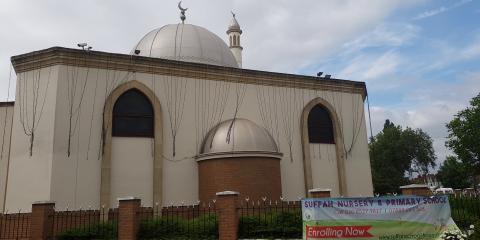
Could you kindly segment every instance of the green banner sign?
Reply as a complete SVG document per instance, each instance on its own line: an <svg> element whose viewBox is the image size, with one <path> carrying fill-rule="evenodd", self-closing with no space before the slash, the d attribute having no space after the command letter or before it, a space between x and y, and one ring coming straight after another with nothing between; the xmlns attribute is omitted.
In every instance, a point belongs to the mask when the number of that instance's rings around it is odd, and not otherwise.
<svg viewBox="0 0 480 240"><path fill-rule="evenodd" d="M430 197L410 196L397 196L393 197L365 198L330 198L308 199L302 200L303 229L303 239L351 239L420 240L429 240L440 239L440 235L445 231L457 228L451 217L449 202L447 196L434 196Z"/></svg>

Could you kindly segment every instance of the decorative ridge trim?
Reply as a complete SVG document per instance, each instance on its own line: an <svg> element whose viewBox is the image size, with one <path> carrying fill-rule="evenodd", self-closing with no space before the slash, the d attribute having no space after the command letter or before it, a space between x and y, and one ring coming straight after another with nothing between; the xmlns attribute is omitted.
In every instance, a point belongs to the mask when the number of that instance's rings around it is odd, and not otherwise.
<svg viewBox="0 0 480 240"><path fill-rule="evenodd" d="M55 65L63 65L104 69L171 75L182 77L192 77L212 80L232 82L240 82L250 84L275 86L317 90L328 90L361 94L365 100L367 94L365 82L363 82L331 78L327 79L319 77L246 69L172 60L139 56L126 54L112 53L96 51L88 51L59 47L54 47L46 49L32 52L11 57L11 61L14 68L17 73L24 72Z"/></svg>

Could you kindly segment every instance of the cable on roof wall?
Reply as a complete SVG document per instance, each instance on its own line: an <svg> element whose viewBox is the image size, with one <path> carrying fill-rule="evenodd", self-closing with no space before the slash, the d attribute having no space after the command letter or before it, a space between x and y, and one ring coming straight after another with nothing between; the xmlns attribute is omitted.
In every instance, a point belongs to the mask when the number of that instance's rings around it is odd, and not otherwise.
<svg viewBox="0 0 480 240"><path fill-rule="evenodd" d="M364 109L363 104L359 104L359 102L354 99L357 95L351 93L353 113L352 124L352 137L350 146L348 147L347 154L349 156L351 156L352 151L358 139L361 129L361 127L364 121ZM357 97L358 98L362 96L357 96Z"/></svg>
<svg viewBox="0 0 480 240"><path fill-rule="evenodd" d="M206 76L208 72L208 66L205 66L204 77L205 80L200 80L200 77L194 79L195 83L194 96L195 94L195 117L196 121L195 125L196 129L196 147L197 151L201 152L200 148L205 146L200 146L210 130L221 122L223 117L230 92L230 83L225 80L229 77L225 74L227 68L223 67L222 72L222 80L218 81L214 80L209 80Z"/></svg>
<svg viewBox="0 0 480 240"><path fill-rule="evenodd" d="M279 132L280 126L279 126L277 110L278 105L277 98L275 92L274 86L269 85L266 81L261 80L257 82L261 84L256 86L256 92L259 112L261 117L264 128L267 129L274 139L277 145L279 152L281 148L280 143Z"/></svg>
<svg viewBox="0 0 480 240"><path fill-rule="evenodd" d="M90 68L86 67L85 79L84 77L83 83L79 81L79 72L78 61L75 65L74 70L69 74L67 65L67 93L68 115L68 133L67 152L67 156L70 157L71 153L72 138L77 130L77 126L80 135L80 125L79 121L80 117L80 111L84 97L85 91L89 76ZM84 64L86 65L88 53L84 56ZM77 92L77 87L80 87L80 92ZM77 148L77 153L79 150Z"/></svg>
<svg viewBox="0 0 480 240"><path fill-rule="evenodd" d="M186 95L188 90L188 80L180 76L174 78L173 74L176 70L174 66L170 68L170 73L162 82L162 88L164 91L162 102L165 102L165 106L169 122L170 128L169 132L172 138L172 156L174 160L176 153L176 144L178 132L180 128L183 118L186 99ZM183 24L182 26L181 33L178 37L178 31L179 25L177 25L175 40L175 59L177 59L180 55L183 42ZM153 40L150 46L149 57L152 57L153 43L154 43L160 29L156 33ZM156 76L152 72L152 85L154 85L156 81ZM180 37L178 49L178 55L177 52L177 39Z"/></svg>
<svg viewBox="0 0 480 240"><path fill-rule="evenodd" d="M293 82L293 86L281 87L277 87L280 94L279 98L281 107L280 116L276 116L282 120L283 130L284 137L288 146L290 161L293 162L294 160L293 153L295 129L297 129L299 116L301 112L303 105L300 105L300 101L301 102L297 93L297 88L296 81L289 78L288 76L288 84Z"/></svg>
<svg viewBox="0 0 480 240"><path fill-rule="evenodd" d="M95 81L94 94L91 109L92 107L90 122L89 134L88 139L87 149L86 156L86 160L89 160L89 156L91 143L92 133L93 125L93 121L95 113L97 93L98 86L99 76L100 69L97 69L96 74Z"/></svg>
<svg viewBox="0 0 480 240"><path fill-rule="evenodd" d="M7 126L8 108L9 107L5 106L5 112L3 128L2 140L2 144L0 154L0 162L3 158L4 149L5 143L5 139ZM8 79L7 96L5 102L8 102L10 97L10 90L12 75L13 70L13 66L10 64L9 78ZM12 125L10 125L10 131L12 131ZM13 111L12 113L12 122L13 120Z"/></svg>
<svg viewBox="0 0 480 240"><path fill-rule="evenodd" d="M109 55L106 62L105 79L104 97L101 120L100 145L98 155L98 159L100 160L104 154L104 147L107 131L112 125L108 124L112 122L110 121L105 122L104 117L106 109L105 110L107 100L113 91L120 85L130 80L131 80L131 76L136 76L136 72L128 71L121 77L118 77L117 75L119 71L116 70L116 66L113 66L113 70L111 70L109 65L110 61L110 57ZM129 63L129 68L132 68L136 63L132 54L131 53ZM110 72L113 71L113 74Z"/></svg>
<svg viewBox="0 0 480 240"><path fill-rule="evenodd" d="M33 156L33 152L35 136L35 133L38 126L42 117L43 112L46 100L51 76L52 66L48 67L48 76L46 85L45 90L40 89L41 77L41 73L42 69L39 69L30 71L32 77L31 81L28 81L28 72L21 73L18 78L18 88L19 98L17 101L19 105L19 116L22 127L25 135L29 137L29 152L30 156ZM29 98L30 93L29 92L29 82L31 86L31 97ZM43 93L43 99L41 96L41 90ZM31 107L31 111L29 111L29 107Z"/></svg>
<svg viewBox="0 0 480 240"><path fill-rule="evenodd" d="M235 90L235 108L233 113L233 117L227 132L226 141L228 144L233 139L234 141L234 137L232 137L233 130L235 121L238 116L239 111L241 106L242 106L247 89L248 86L243 79L243 74L240 80L236 80L234 81L235 87L234 92ZM232 145L232 149L233 151L235 146L233 141Z"/></svg>

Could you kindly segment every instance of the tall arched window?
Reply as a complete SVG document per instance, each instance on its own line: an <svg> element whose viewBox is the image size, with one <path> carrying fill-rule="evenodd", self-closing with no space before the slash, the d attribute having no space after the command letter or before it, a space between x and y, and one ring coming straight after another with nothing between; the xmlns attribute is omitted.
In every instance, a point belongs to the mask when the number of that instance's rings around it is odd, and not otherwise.
<svg viewBox="0 0 480 240"><path fill-rule="evenodd" d="M334 139L333 126L329 111L323 106L318 104L314 107L313 107L308 116L308 134L310 143L316 143L333 144L335 143Z"/></svg>
<svg viewBox="0 0 480 240"><path fill-rule="evenodd" d="M129 137L154 137L154 113L152 105L148 98L141 92L135 89L131 89L123 93L116 101L113 109L112 136Z"/></svg>

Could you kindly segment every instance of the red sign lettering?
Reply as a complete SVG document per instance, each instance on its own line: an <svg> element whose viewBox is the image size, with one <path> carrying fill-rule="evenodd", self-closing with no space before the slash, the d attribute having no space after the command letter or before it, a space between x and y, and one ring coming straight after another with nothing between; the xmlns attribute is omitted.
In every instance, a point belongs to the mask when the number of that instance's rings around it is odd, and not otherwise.
<svg viewBox="0 0 480 240"><path fill-rule="evenodd" d="M367 238L374 237L368 231L372 226L306 226L306 238L309 239L337 238L341 239L342 238Z"/></svg>

